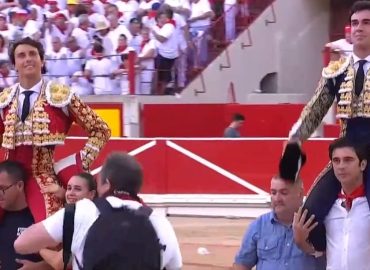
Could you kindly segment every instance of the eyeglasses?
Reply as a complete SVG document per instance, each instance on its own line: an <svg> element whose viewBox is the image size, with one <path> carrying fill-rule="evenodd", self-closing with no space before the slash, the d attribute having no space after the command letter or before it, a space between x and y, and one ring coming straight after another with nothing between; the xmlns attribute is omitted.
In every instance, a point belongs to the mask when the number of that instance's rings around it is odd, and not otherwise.
<svg viewBox="0 0 370 270"><path fill-rule="evenodd" d="M15 184L12 184L6 187L2 188L0 188L0 195L2 193L3 196L5 196L5 192L17 183L13 183Z"/></svg>

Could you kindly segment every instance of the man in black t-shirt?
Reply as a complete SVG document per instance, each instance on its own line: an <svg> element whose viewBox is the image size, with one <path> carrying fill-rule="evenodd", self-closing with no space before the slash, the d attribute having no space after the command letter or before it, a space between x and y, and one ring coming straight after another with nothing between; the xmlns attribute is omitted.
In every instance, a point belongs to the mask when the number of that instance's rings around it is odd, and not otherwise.
<svg viewBox="0 0 370 270"><path fill-rule="evenodd" d="M0 163L0 207L4 210L4 214L0 218L0 270L31 269L51 269L41 258L38 254L23 256L16 254L13 246L16 239L22 232L26 228L33 224L34 220L27 204L24 191L24 179L27 179L25 170L20 163L12 161L4 161Z"/></svg>

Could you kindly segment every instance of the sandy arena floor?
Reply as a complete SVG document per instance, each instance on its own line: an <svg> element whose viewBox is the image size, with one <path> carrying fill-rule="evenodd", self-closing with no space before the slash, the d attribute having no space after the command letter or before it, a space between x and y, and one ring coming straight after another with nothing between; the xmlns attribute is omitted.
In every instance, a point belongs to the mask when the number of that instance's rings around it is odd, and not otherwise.
<svg viewBox="0 0 370 270"><path fill-rule="evenodd" d="M206 218L172 217L169 218L173 225L180 243L184 265L184 270L222 270L230 269L233 262L233 259L239 247L245 231L251 220L245 219ZM198 254L198 248L205 248L210 252L206 255L202 255Z"/></svg>

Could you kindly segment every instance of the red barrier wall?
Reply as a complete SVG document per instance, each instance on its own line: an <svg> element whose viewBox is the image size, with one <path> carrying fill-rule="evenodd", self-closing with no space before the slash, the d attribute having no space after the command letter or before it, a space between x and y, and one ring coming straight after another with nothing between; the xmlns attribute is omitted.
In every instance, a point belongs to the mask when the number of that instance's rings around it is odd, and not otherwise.
<svg viewBox="0 0 370 270"><path fill-rule="evenodd" d="M282 150L283 140L248 139L230 140L191 139L187 140L165 139L157 140L147 139L141 140L111 139L93 166L93 170L101 165L107 154L113 151L125 151L129 152L135 150L137 159L142 164L144 171L144 183L143 193L170 194L257 194L254 192L231 179L238 178L269 193L269 185L271 177L277 173L278 163ZM302 176L307 190L313 182L316 176L324 167L328 161L328 156L327 152L329 141L308 141L303 148L307 151L308 161L302 172ZM86 141L82 139L70 139L65 146L58 146L56 153L56 160L66 156L79 150Z"/></svg>
<svg viewBox="0 0 370 270"><path fill-rule="evenodd" d="M221 104L145 104L143 107L142 122L143 120L143 136L148 137L222 137L224 129L228 126L234 113L242 113L246 118L246 123L241 129L242 136L247 137L286 137L292 126L298 118L304 105L297 104L257 105Z"/></svg>

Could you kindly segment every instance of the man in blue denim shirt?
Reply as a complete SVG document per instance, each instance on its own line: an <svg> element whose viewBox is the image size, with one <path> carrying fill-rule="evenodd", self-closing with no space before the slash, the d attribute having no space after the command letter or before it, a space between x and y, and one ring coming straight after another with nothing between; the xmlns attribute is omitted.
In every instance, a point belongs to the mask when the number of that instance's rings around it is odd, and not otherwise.
<svg viewBox="0 0 370 270"><path fill-rule="evenodd" d="M306 254L297 247L294 243L292 225L294 214L302 204L304 194L302 180L297 180L296 182L286 181L275 175L271 181L271 197L272 211L257 218L249 227L243 239L241 247L235 258L233 270L251 270L255 265L257 270L324 270L326 265L326 261L324 256L317 258L315 256Z"/></svg>

